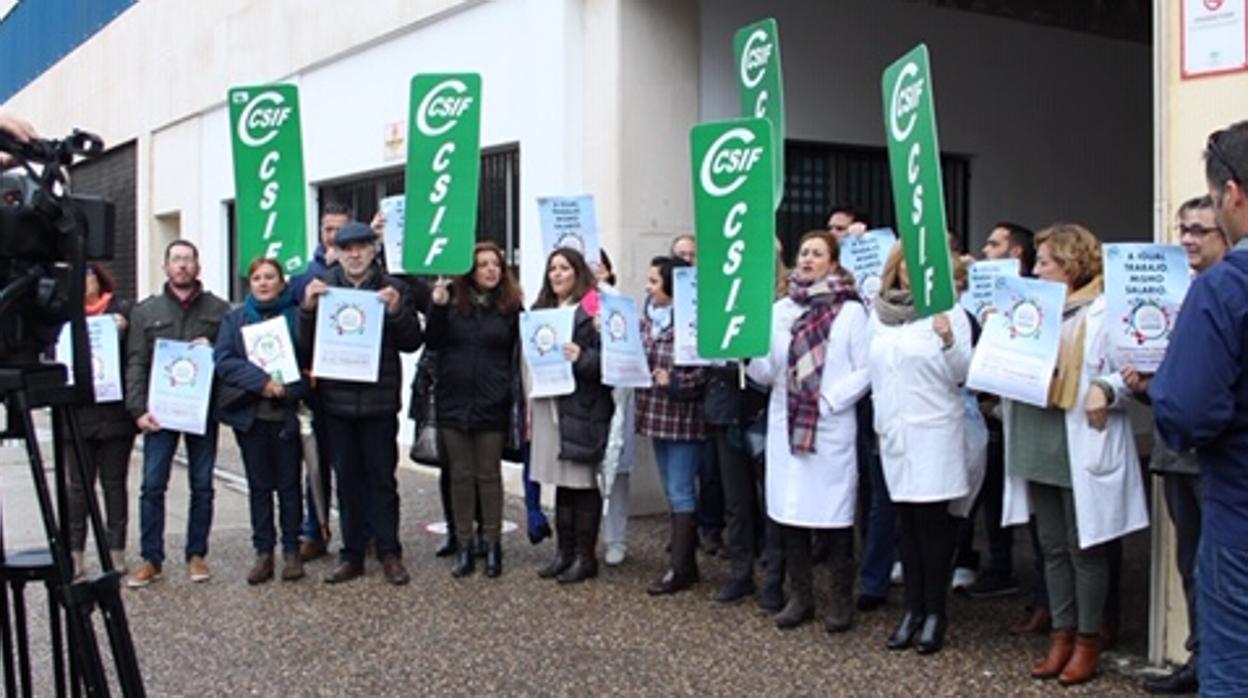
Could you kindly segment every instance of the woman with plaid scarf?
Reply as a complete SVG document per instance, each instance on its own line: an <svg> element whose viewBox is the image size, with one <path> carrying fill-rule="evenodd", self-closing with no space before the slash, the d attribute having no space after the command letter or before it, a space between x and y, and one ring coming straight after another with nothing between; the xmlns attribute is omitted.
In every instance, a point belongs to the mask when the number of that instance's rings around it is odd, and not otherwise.
<svg viewBox="0 0 1248 698"><path fill-rule="evenodd" d="M958 308L926 318L918 317L900 244L890 254L881 276L881 289L873 304L870 371L875 423L885 481L897 513L905 596L905 613L886 645L895 651L913 646L922 655L941 650L946 629L946 601L951 575L956 532L949 505L970 492L965 441L965 408L962 391L972 352L971 329L967 314ZM962 264L955 256L954 267Z"/></svg>
<svg viewBox="0 0 1248 698"><path fill-rule="evenodd" d="M869 385L867 317L850 276L838 263L839 243L829 231L813 230L802 237L787 296L775 304L770 354L750 362L747 375L755 382L770 389L765 482L767 516L782 527L790 590L789 600L774 620L779 628L793 628L814 618L811 529L829 529L833 534L832 573L832 606L824 621L828 632L842 632L852 626L852 595L854 571L852 529L857 495L856 402L866 394Z"/></svg>

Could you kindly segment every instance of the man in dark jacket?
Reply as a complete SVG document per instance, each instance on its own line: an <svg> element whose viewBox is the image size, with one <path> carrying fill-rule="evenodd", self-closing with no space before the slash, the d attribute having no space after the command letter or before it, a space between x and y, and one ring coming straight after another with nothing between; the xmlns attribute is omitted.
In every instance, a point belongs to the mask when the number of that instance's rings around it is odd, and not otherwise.
<svg viewBox="0 0 1248 698"><path fill-rule="evenodd" d="M1235 591L1248 587L1248 343L1248 120L1210 135L1205 152L1206 175L1218 225L1235 246L1225 259L1194 279L1177 320L1167 354L1149 389L1158 428L1169 449L1181 452L1193 447L1197 450L1203 492L1201 537L1197 565L1200 661L1198 669L1200 690L1211 695L1248 695L1248 623L1248 596Z"/></svg>
<svg viewBox="0 0 1248 698"><path fill-rule="evenodd" d="M140 502L140 532L142 563L128 580L128 587L145 587L160 576L163 562L164 500L173 457L180 433L164 429L147 408L148 385L155 339L162 338L212 345L229 304L205 290L198 278L200 269L197 248L190 241L178 240L169 244L165 251L163 268L167 279L161 292L146 299L132 310L126 350L125 393L126 406L144 436L143 467ZM204 436L185 434L191 495L185 554L191 581L202 582L212 577L205 559L213 507L213 479L217 442L217 424L210 417Z"/></svg>
<svg viewBox="0 0 1248 698"><path fill-rule="evenodd" d="M337 250L335 242L338 231L351 220L349 208L340 203L331 201L324 204L320 221L320 241L305 272L291 278L290 286L296 299L302 299L309 282L322 277L333 266L337 264ZM325 426L325 416L316 393L311 391L306 401L313 412L313 428L316 439L320 468L319 472L321 496L325 498L326 508L332 491L331 474L333 470L333 455L329 445L329 436ZM305 501L306 514L301 532L300 558L305 562L320 558L327 552L313 487L310 480L306 484Z"/></svg>
<svg viewBox="0 0 1248 698"><path fill-rule="evenodd" d="M363 575L364 552L371 531L387 582L404 585L410 579L401 561L401 547L398 540L399 502L395 472L398 456L396 443L402 379L399 352L417 351L423 343L422 329L407 284L385 274L376 260L375 234L365 223L351 222L338 231L335 242L339 255L339 264L308 284L298 323L300 347L312 350L316 326L316 308L320 297L330 286L376 291L385 308L378 382L366 383L325 379L316 384L322 410L325 415L337 474L343 545L338 566L324 578L327 583L345 582Z"/></svg>

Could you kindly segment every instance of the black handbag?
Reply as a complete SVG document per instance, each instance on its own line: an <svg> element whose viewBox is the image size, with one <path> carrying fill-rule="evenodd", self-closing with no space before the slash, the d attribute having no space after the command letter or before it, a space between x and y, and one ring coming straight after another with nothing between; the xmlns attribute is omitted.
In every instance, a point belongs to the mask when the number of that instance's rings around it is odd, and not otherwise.
<svg viewBox="0 0 1248 698"><path fill-rule="evenodd" d="M436 410L436 381L437 359L436 352L425 349L418 362L416 374L411 387L412 392L409 410L409 416L415 421L415 433L409 456L412 461L426 465L441 467L445 464L445 449L437 427Z"/></svg>

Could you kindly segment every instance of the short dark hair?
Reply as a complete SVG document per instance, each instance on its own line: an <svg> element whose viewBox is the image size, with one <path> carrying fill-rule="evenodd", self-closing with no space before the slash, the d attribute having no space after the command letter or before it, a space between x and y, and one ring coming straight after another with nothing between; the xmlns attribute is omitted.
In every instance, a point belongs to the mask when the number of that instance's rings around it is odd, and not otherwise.
<svg viewBox="0 0 1248 698"><path fill-rule="evenodd" d="M1189 211L1195 209L1212 209L1214 206L1211 195L1206 194L1199 196L1193 197L1183 202L1178 209L1176 215L1180 217Z"/></svg>
<svg viewBox="0 0 1248 698"><path fill-rule="evenodd" d="M829 209L823 220L825 222L838 213L844 213L850 216L853 222L863 221L856 207L843 202L836 202Z"/></svg>
<svg viewBox="0 0 1248 698"><path fill-rule="evenodd" d="M171 242L166 246L164 254L164 259L166 262L169 260L172 249L175 247L181 246L189 248L192 252L196 261L198 261L198 249L193 243L188 240L182 239L178 239Z"/></svg>
<svg viewBox="0 0 1248 698"><path fill-rule="evenodd" d="M1212 133L1208 137L1204 154L1206 178L1220 189L1226 181L1233 180L1243 187L1248 186L1244 179L1248 174L1248 120L1244 120Z"/></svg>
<svg viewBox="0 0 1248 698"><path fill-rule="evenodd" d="M662 284L662 290L667 296L672 297L674 292L673 269L681 267L690 267L691 265L681 258L673 256L656 256L650 261L650 266L655 268L659 273Z"/></svg>
<svg viewBox="0 0 1248 698"><path fill-rule="evenodd" d="M324 203L321 213L322 217L328 215L340 215L352 218L352 213L350 207L339 201L335 200L331 200Z"/></svg>
<svg viewBox="0 0 1248 698"><path fill-rule="evenodd" d="M1025 276L1031 276L1035 263L1035 235L1032 230L1023 225L1007 221L1002 221L994 224L993 229L1002 228L1008 231L1009 247L1019 247L1022 251L1020 258L1020 275Z"/></svg>

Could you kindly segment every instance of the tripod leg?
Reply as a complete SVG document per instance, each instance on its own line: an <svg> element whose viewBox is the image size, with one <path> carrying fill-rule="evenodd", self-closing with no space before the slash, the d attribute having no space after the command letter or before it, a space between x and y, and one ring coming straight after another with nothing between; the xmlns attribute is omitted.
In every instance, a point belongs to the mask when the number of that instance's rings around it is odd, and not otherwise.
<svg viewBox="0 0 1248 698"><path fill-rule="evenodd" d="M16 678L13 654L14 650L11 632L12 627L9 616L8 579L0 579L0 594L4 597L0 607L0 646L2 646L5 693L6 697L16 695Z"/></svg>
<svg viewBox="0 0 1248 698"><path fill-rule="evenodd" d="M89 585L72 585L72 570L66 540L62 536L46 478L29 400L24 392L18 391L13 396L13 403L20 415L32 479L57 577L62 589L61 599L66 606L68 635L71 646L78 655L89 695L104 695L108 693L107 682L90 618L92 608L89 596L83 596ZM24 641L24 615L19 621L19 652Z"/></svg>
<svg viewBox="0 0 1248 698"><path fill-rule="evenodd" d="M21 580L16 580L12 586L19 668L22 688L22 695L27 698L32 695L31 678L31 672L28 637L26 630L26 618L24 598L24 590L25 582Z"/></svg>
<svg viewBox="0 0 1248 698"><path fill-rule="evenodd" d="M61 604L60 593L54 580L46 581L49 616L51 648L53 664L53 672L57 696L65 696L65 663L63 655L63 644L61 628Z"/></svg>

